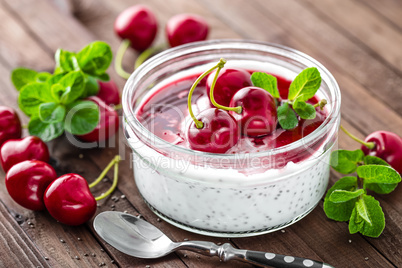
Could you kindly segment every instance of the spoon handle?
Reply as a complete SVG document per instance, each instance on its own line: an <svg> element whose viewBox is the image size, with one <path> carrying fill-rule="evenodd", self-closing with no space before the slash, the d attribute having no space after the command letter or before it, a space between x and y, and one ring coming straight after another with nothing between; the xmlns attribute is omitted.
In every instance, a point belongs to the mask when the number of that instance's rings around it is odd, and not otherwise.
<svg viewBox="0 0 402 268"><path fill-rule="evenodd" d="M198 241L187 241L185 242L177 243L174 250L187 250L194 251L207 256L218 256L223 261L236 260L252 264L257 266L264 267L289 268L335 268L332 266L321 262L303 258L256 251L238 249L234 248L228 243L226 243L220 246L210 242Z"/></svg>

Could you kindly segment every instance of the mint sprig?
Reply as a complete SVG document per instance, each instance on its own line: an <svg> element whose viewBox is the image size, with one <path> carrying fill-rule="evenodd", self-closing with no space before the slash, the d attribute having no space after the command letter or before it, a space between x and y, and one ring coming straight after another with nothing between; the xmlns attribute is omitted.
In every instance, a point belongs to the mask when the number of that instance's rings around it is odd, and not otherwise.
<svg viewBox="0 0 402 268"><path fill-rule="evenodd" d="M359 232L365 236L374 237L378 237L382 232L385 226L385 217L379 202L374 197L367 194L368 189L380 194L386 194L392 192L401 180L400 174L392 168L382 159L372 156L365 156L361 150L352 151L342 150L332 152L330 164L333 168L341 173L346 174L356 172L358 176L347 176L340 179L329 189L324 200L324 210L328 218L338 221L349 221L349 230L351 234Z"/></svg>
<svg viewBox="0 0 402 268"><path fill-rule="evenodd" d="M326 101L315 105L312 105L306 102L314 96L320 87L321 83L321 77L317 67L305 68L301 73L300 72L292 82L289 88L288 100L282 100L282 105L277 108L278 118L278 122L283 129L292 129L296 127L299 121L297 117L298 116L302 119L314 119L316 116L316 107L320 106L322 108L326 103ZM269 92L274 98L281 98L277 86L277 80L274 76L261 72L254 72L251 76L251 80L254 86L262 88Z"/></svg>
<svg viewBox="0 0 402 268"><path fill-rule="evenodd" d="M77 53L59 49L55 55L56 66L53 74L22 68L14 69L11 75L11 79L16 89L20 91L18 99L19 107L30 119L28 126L29 133L39 137L45 141L49 141L61 135L66 131L76 135L82 135L91 132L97 125L99 121L99 109L97 105L90 101L82 101L89 96L96 95L99 89L98 80L108 81L109 77L106 72L112 60L112 52L110 47L106 42L94 41Z"/></svg>

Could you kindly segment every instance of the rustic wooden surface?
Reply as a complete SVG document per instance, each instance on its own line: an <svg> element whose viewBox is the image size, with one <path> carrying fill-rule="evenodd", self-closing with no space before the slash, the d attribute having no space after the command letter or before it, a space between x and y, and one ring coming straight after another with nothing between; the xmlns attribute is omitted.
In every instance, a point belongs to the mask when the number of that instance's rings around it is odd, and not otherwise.
<svg viewBox="0 0 402 268"><path fill-rule="evenodd" d="M161 29L155 43L164 42L163 26L172 15L185 12L203 15L211 25L210 39L225 38L240 38L274 42L293 47L310 55L324 64L335 76L342 90L342 112L343 124L361 138L374 131L382 129L402 134L402 0L281 0L112 0L0 0L0 105L7 105L17 109L17 93L9 80L11 69L22 66L44 71L51 71L54 65L53 54L58 47L77 51L92 40L105 40L116 51L120 41L113 33L113 22L117 15L128 6L141 3L149 5L157 15ZM111 205L115 205L116 210L139 214L168 234L171 239L179 241L186 239L209 240L219 243L230 242L236 247L298 256L325 261L337 267L402 267L402 186L387 196L377 195L385 212L386 228L380 238L374 239L348 233L347 224L328 220L322 209L322 203L305 219L281 231L257 237L233 239L210 238L183 231L157 219L140 198L134 182L130 162L130 151L125 144L121 132L116 138L116 146L90 150L81 150L74 147L63 137L49 143L53 162L58 173L75 172L81 174L91 181L95 178L114 155L120 153L124 159L120 166L120 180L118 189L112 196L127 196L114 203L110 198L101 202L97 213L111 209ZM220 263L217 259L209 258L188 252L179 252L157 260L143 260L127 256L110 247L95 234L91 223L77 227L70 227L58 223L45 212L31 212L17 205L9 196L4 186L4 172L0 171L0 267L126 267L250 267L240 263ZM359 148L356 143L340 133L339 146L343 148ZM135 52L128 52L124 61L126 69L130 69L136 56ZM121 89L125 81L117 76L111 67L110 73ZM99 193L110 186L109 179L95 189ZM331 173L331 185L340 175ZM19 113L25 124L27 119Z"/></svg>

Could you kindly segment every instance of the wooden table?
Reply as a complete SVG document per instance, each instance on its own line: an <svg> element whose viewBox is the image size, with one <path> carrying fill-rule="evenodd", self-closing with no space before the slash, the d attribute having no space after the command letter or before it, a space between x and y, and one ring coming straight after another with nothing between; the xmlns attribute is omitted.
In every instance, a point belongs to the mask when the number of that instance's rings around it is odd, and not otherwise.
<svg viewBox="0 0 402 268"><path fill-rule="evenodd" d="M54 65L53 54L58 47L76 51L93 40L106 40L116 52L120 40L113 34L113 22L119 12L131 5L141 3L148 4L157 15L161 29L172 15L184 12L196 13L205 17L211 25L210 39L225 38L242 38L273 42L293 47L310 55L320 61L333 73L342 90L342 123L351 131L362 138L371 132L382 129L402 134L402 0L305 0L301 1L277 0L77 0L0 0L0 104L18 109L17 94L10 81L10 73L13 68L23 66L42 71L52 71ZM112 195L119 198L118 203L110 199L99 202L98 212L113 209L141 215L166 233L171 239L180 241L184 239L209 240L219 243L230 242L236 247L305 257L324 261L338 267L402 267L402 185L387 196L376 195L384 210L386 219L386 227L380 238L374 239L348 233L347 224L328 220L322 209L322 203L309 215L299 222L281 231L252 238L227 239L211 238L193 234L176 228L160 220L152 213L141 199L134 183L130 161L130 152L120 131L114 147L86 150L74 148L64 137L49 143L53 163L59 174L75 172L92 181L115 154L119 153L124 159L120 166L120 180L117 191ZM217 258L210 258L187 252L179 252L157 260L144 260L131 257L121 253L108 245L94 233L91 221L80 227L72 227L59 224L46 212L33 212L22 208L11 199L4 186L4 174L0 172L0 267L94 267L98 266L141 267L250 267L240 263L220 263ZM359 148L357 144L340 132L339 147L344 148ZM135 52L128 52L125 61L125 68L130 69L136 56ZM96 188L96 194L110 187L112 174L108 180ZM110 74L122 89L125 81L117 76L111 67ZM164 42L164 32L160 30L156 43ZM339 178L339 174L331 173L331 184ZM25 125L28 119L19 112Z"/></svg>

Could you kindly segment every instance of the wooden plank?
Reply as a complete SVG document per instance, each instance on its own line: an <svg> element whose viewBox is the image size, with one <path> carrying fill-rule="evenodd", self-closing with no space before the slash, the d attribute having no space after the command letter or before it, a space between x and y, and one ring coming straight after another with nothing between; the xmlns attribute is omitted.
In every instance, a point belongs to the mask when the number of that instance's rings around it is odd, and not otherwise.
<svg viewBox="0 0 402 268"><path fill-rule="evenodd" d="M1 236L0 241L0 251L4 253L0 259L0 267L50 267L48 263L26 234L22 230L15 220L11 216L2 202L0 200L0 232Z"/></svg>
<svg viewBox="0 0 402 268"><path fill-rule="evenodd" d="M402 74L402 51L399 46L402 42L402 31L390 26L386 20L376 12L369 8L365 5L355 1L346 1L326 0L322 1L312 0L308 0L307 9L314 10L325 21L330 24L342 34L356 40L356 43L362 47L366 47L371 53L383 59L397 70L397 73Z"/></svg>
<svg viewBox="0 0 402 268"><path fill-rule="evenodd" d="M362 4L363 4L369 7L375 12L377 12L382 15L384 19L389 21L389 22L393 27L402 31L402 2L398 0L356 0L358 1Z"/></svg>

